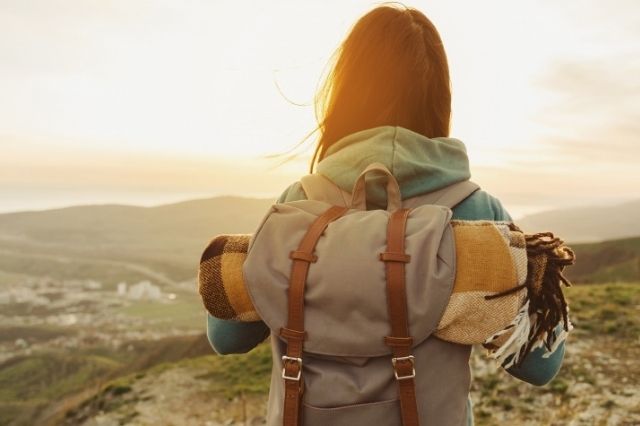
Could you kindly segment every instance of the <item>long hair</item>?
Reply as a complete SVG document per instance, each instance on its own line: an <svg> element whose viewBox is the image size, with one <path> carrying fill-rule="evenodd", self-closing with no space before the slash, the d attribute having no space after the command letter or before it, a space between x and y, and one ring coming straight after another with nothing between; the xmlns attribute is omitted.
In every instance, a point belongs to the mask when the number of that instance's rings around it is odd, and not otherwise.
<svg viewBox="0 0 640 426"><path fill-rule="evenodd" d="M311 162L311 169L324 158L328 148L340 139L355 132L383 125L401 126L428 137L449 136L451 109L451 93L449 72L446 54L439 34L432 22L420 11L410 8L385 5L374 9L359 19L334 55L334 63L316 96L315 103L319 137Z"/></svg>

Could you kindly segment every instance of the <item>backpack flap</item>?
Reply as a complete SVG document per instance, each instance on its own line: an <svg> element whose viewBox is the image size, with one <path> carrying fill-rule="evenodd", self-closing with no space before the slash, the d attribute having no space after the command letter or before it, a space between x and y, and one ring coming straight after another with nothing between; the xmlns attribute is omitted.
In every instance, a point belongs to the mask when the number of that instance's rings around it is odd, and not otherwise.
<svg viewBox="0 0 640 426"><path fill-rule="evenodd" d="M315 250L316 261L310 265L305 291L304 326L307 336L303 346L306 352L324 355L369 357L390 354L389 347L385 345L384 337L391 334L387 309L385 266L378 256L387 250L387 225L391 212L383 210L366 211L351 209L343 216L328 225ZM412 258L406 265L406 288L410 332L414 339L414 346L428 338L437 326L451 295L455 276L455 250L452 230L449 224L452 212L444 206L424 205L410 211L406 230L406 253ZM253 303L261 318L274 331L286 326L289 280L292 262L289 256L295 250L311 224L332 205L321 201L306 200L274 205L253 237L243 269L245 282Z"/></svg>

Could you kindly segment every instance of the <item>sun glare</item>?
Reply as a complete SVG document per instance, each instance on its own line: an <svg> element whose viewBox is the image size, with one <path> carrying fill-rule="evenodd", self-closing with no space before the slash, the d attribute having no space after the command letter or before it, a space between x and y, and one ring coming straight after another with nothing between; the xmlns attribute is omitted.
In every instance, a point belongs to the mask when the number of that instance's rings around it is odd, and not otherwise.
<svg viewBox="0 0 640 426"><path fill-rule="evenodd" d="M277 167L287 156L271 158L267 156L289 152L315 128L314 94L333 51L358 17L375 5L367 1L203 3L196 5L115 1L107 4L72 1L77 7L61 9L45 4L35 8L27 2L13 2L0 13L0 61L2 68L0 111L0 147L4 149L0 191L15 191L16 185L39 187L67 176L64 181L77 187L89 163L96 164L92 172L112 180L112 188L121 187L119 176L128 175L127 185L145 188L136 180L132 158L143 162L135 167L148 170L144 158L171 157L174 162L163 162L174 177L195 159L213 165L249 158L262 174L266 193L279 194L283 180L293 181L306 171L311 137L295 161ZM592 64L605 59L627 73L615 83L622 86L639 66L628 59L640 53L638 37L633 38L632 17L621 6L600 14L595 3L523 1L466 2L463 10L444 0L411 4L425 12L439 29L449 58L453 95L452 136L465 141L477 178L501 197L514 191L500 177L523 164L540 168L542 163L572 160L585 142L593 153L589 135L609 132L637 106L633 83L621 96L628 96L624 111L598 111L598 120L589 120L589 101L578 102L583 83L595 88L613 78L608 70L596 75ZM14 166L27 158L33 170L56 169L46 165L65 152L64 170L46 176L40 171L31 179ZM247 188L227 184L238 176L208 183L209 193L252 192ZM133 166L114 172L112 166L98 161L104 156ZM609 185L620 188L620 194L638 191L610 176ZM560 82L584 68L592 72L579 74L572 87ZM184 175L176 180L185 183L184 194L194 192ZM610 171L630 166L625 161L607 166ZM168 175L160 173L150 180L169 183ZM512 178L524 192L532 184ZM626 34L627 43L614 42ZM604 95L586 93L596 100ZM631 140L627 133L617 140Z"/></svg>

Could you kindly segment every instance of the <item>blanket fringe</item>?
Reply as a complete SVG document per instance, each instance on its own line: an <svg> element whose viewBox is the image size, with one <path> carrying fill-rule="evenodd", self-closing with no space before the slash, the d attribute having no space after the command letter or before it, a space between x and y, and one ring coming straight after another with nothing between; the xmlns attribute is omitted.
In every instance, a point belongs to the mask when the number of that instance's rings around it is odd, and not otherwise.
<svg viewBox="0 0 640 426"><path fill-rule="evenodd" d="M502 330L494 334L485 341L485 345L489 346L500 337L507 333L511 333L508 339L495 350L490 351L489 357L497 360L498 364L508 368L519 362L524 348L528 344L531 327L529 311L529 301L527 301L518 312L516 316L510 324Z"/></svg>
<svg viewBox="0 0 640 426"><path fill-rule="evenodd" d="M558 334L553 333L553 338L552 336L550 340L546 332L541 339L538 340L532 345L531 350L534 350L541 347L546 347L547 349L543 355L543 358L547 358L551 356L557 350L561 343L565 341L570 331L573 330L573 326L570 320L568 319L568 323L566 328L563 323L563 326ZM549 340L553 341L548 347L546 343Z"/></svg>
<svg viewBox="0 0 640 426"><path fill-rule="evenodd" d="M537 333L540 325L536 320L537 315L528 313L529 307L528 300L522 307L512 322L502 330L496 333L487 339L484 344L487 347L493 347L492 343L507 333L512 333L508 339L500 346L496 349L490 350L488 355L491 359L495 359L498 365L507 368L520 364L529 352L542 347L547 348L542 358L548 358L554 353L567 338L570 331L573 330L573 326L569 320L566 326L562 321L562 327L550 333L546 332L539 334L538 338L532 340Z"/></svg>
<svg viewBox="0 0 640 426"><path fill-rule="evenodd" d="M528 261L526 284L527 292L526 301L512 322L504 329L498 332L485 341L485 346L491 348L489 355L506 368L521 364L526 356L533 350L540 347L545 347L546 351L543 357L550 357L565 339L572 328L568 315L568 306L562 292L562 285L569 286L571 285L562 272L566 266L573 265L575 261L575 254L564 242L549 232L525 235ZM491 343L509 331L513 333L498 349ZM513 224L509 227L514 231L521 231Z"/></svg>

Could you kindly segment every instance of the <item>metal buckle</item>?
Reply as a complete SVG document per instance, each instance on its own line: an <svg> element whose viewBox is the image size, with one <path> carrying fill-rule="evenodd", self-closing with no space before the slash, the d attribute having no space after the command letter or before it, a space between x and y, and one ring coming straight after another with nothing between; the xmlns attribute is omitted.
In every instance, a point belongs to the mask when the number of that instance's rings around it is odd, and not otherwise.
<svg viewBox="0 0 640 426"><path fill-rule="evenodd" d="M286 380L289 380L300 381L302 369L302 359L300 358L283 355L282 358L283 363L282 378ZM294 377L286 375L286 370L285 365L287 361L297 363L299 367L298 375Z"/></svg>
<svg viewBox="0 0 640 426"><path fill-rule="evenodd" d="M391 359L393 367L394 367L394 375L397 380L403 380L415 378L416 373L415 372L415 358L412 354L408 356L402 357L394 357ZM399 361L410 361L412 366L412 371L411 375L399 376L396 367L396 363Z"/></svg>

